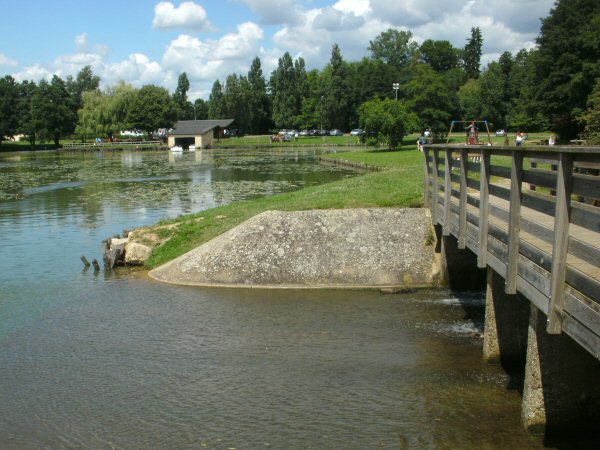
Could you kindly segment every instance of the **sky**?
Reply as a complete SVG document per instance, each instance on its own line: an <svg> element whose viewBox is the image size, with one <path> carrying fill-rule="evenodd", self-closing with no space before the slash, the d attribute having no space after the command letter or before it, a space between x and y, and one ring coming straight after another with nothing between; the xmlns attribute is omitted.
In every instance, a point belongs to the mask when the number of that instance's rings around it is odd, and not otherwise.
<svg viewBox="0 0 600 450"><path fill-rule="evenodd" d="M464 47L472 27L480 27L484 39L482 64L493 61L504 51L515 53L524 48L533 48L541 25L541 18L547 17L555 0L210 0L178 1L142 0L0 0L2 23L0 30L0 76L11 75L18 81L49 79L55 74L63 78L76 74L88 64L101 78L101 88L115 85L122 80L137 87L154 83L174 92L179 74L185 71L190 81L189 99L207 98L216 78L223 82L229 73L247 74L253 59L259 56L266 79L277 66L278 59L287 51L295 58L303 57L308 69L322 69L329 61L333 44L338 43L345 61L355 61L369 55L369 42L382 32L392 28L411 32L418 44L427 39L446 39L459 48Z"/></svg>

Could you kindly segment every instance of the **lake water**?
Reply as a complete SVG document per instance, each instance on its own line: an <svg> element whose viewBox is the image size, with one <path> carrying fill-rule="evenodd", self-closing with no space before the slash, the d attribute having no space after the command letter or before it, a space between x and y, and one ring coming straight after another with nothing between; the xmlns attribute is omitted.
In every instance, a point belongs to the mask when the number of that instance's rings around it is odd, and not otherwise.
<svg viewBox="0 0 600 450"><path fill-rule="evenodd" d="M481 342L471 335L482 327L483 293L459 295L443 291L420 291L412 294L382 295L376 291L252 290L210 289L169 286L150 281L142 271L84 272L79 255L100 259L100 241L123 230L245 198L276 193L354 175L347 171L315 163L317 151L227 152L220 150L173 156L166 152L0 153L0 449L203 449L284 449L467 448L487 449L544 448L540 440L526 435L519 424L520 396L509 377L500 368L486 365L481 358Z"/></svg>

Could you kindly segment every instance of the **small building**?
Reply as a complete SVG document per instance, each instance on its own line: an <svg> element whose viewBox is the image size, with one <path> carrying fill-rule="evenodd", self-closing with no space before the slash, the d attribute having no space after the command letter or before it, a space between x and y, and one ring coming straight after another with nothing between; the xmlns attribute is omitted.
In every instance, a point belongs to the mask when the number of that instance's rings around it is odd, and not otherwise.
<svg viewBox="0 0 600 450"><path fill-rule="evenodd" d="M168 133L168 146L172 147L177 145L186 148L191 145L195 145L197 149L207 148L211 146L215 138L221 138L223 135L223 130L231 125L235 119L221 119L219 120L186 120L177 122L172 129Z"/></svg>

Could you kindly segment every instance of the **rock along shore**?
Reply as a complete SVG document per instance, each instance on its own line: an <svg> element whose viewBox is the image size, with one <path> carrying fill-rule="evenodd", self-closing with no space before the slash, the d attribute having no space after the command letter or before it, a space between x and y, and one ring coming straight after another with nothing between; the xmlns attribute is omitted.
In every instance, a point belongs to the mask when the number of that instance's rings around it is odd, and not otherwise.
<svg viewBox="0 0 600 450"><path fill-rule="evenodd" d="M170 262L151 271L150 277L159 281L176 284L203 286L283 288L376 287L411 287L430 286L437 283L439 275L439 264L434 252L435 242L429 211L424 209L377 208L372 209L317 210L292 212L269 211L259 214L225 233Z"/></svg>

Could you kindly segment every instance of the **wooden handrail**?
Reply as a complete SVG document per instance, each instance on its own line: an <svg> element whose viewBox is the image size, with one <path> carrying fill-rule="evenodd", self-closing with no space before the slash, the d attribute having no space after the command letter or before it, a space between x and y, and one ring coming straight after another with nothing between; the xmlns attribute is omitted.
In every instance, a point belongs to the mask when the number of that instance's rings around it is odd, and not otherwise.
<svg viewBox="0 0 600 450"><path fill-rule="evenodd" d="M566 332L600 359L600 206L600 147L576 146L550 146L542 148L461 145L424 145L426 204L432 211L433 223L442 227L442 236L456 236L459 248L468 248L477 255L479 268L490 267L505 278L507 293L520 292L548 316L548 332L552 334ZM534 191L523 187L536 187Z"/></svg>

